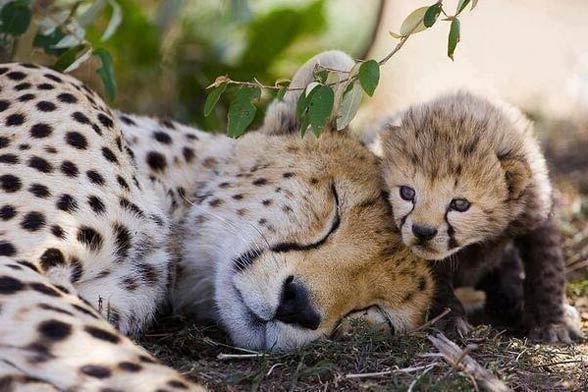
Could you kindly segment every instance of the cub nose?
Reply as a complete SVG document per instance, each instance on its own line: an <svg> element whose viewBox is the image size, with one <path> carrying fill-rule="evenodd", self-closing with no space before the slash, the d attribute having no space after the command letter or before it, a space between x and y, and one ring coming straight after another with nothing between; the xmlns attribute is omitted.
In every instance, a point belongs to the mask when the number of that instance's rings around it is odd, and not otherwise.
<svg viewBox="0 0 588 392"><path fill-rule="evenodd" d="M421 241L428 241L435 237L437 233L437 229L431 227L414 224L412 226L412 231L415 236L416 237Z"/></svg>
<svg viewBox="0 0 588 392"><path fill-rule="evenodd" d="M320 323L320 316L313 308L310 302L309 294L306 288L300 284L294 282L293 276L289 276L284 282L279 305L276 311L274 318L287 324L297 325L301 327L313 330L317 329Z"/></svg>

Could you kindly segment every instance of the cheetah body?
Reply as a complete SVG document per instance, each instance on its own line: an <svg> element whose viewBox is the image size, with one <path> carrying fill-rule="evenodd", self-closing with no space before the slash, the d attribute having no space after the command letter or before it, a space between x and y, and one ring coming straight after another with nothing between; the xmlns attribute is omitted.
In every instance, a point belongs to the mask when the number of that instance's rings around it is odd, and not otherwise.
<svg viewBox="0 0 588 392"><path fill-rule="evenodd" d="M8 64L0 70L0 387L15 390L174 390L199 389L134 345L125 335L140 333L152 322L162 304L169 303L178 311L221 322L237 345L258 349L290 349L331 334L345 316L359 309L379 309L367 313L401 331L415 327L422 320L435 287L426 264L405 249L389 220L390 208L382 196L376 159L348 133L326 132L319 140L283 131L296 128L292 93L271 108L262 129L237 141L172 122L112 112L96 94L75 79L34 65ZM319 56L328 65L350 67L351 59L338 51ZM300 71L294 82L306 84L316 59ZM296 302L285 294L294 292L299 297Z"/></svg>

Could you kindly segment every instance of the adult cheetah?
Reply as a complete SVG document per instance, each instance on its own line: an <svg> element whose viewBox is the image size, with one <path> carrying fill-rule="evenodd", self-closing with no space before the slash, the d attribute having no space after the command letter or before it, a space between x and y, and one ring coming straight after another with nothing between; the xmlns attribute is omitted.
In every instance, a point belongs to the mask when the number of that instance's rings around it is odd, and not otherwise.
<svg viewBox="0 0 588 392"><path fill-rule="evenodd" d="M370 309L369 314L387 322L399 332L414 328L423 318L435 288L426 264L403 247L391 221L375 157L347 132L326 131L319 139L310 134L301 139L294 113L297 93L291 92L271 106L261 129L236 140L199 131L177 123L112 112L95 93L73 78L35 65L10 64L0 67L0 388L20 390L148 391L199 389L132 343L125 335L140 333L154 318L158 307L169 301L176 311L221 322L237 345L261 350L290 349L331 334L344 317L360 309ZM339 69L350 68L354 62L342 52L326 52L311 60L294 76L293 85L307 85L317 62Z"/></svg>

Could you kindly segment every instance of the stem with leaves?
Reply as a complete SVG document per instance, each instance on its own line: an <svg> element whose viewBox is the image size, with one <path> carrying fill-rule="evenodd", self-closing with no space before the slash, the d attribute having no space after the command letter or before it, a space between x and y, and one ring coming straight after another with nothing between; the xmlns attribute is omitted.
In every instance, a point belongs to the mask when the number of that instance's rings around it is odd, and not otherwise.
<svg viewBox="0 0 588 392"><path fill-rule="evenodd" d="M450 30L448 38L448 55L452 60L457 44L460 39L460 24L458 16L471 2L471 10L477 5L478 0L459 0L455 15L448 15L443 6L443 2L440 0L432 5L416 9L404 19L399 33L390 32L390 35L399 40L394 48L380 60L357 61L356 65L350 70L339 70L317 65L314 71L314 81L303 87L289 87L290 82L286 80L278 81L273 85L266 85L254 78L254 82L233 80L227 75L219 76L208 88L210 92L207 97L204 110L206 116L210 115L229 85L240 86L229 107L228 118L229 137L239 137L244 133L254 119L256 108L253 102L260 99L262 90L277 91L276 98L281 100L287 91L302 91L298 100L296 113L301 125L300 131L303 136L310 125L317 138L333 117L337 131L346 128L357 112L362 96L362 90L371 97L379 83L380 67L387 63L404 45L411 35L425 30L433 26L442 13L446 18L442 20L450 23ZM341 86L343 94L338 107L334 109L334 86Z"/></svg>

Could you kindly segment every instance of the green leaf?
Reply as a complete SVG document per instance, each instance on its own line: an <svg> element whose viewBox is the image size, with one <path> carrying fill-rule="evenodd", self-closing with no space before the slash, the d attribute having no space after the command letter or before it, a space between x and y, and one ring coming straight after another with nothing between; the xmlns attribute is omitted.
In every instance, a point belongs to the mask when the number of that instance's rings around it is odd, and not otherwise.
<svg viewBox="0 0 588 392"><path fill-rule="evenodd" d="M436 3L428 8L424 16L423 20L424 26L428 28L434 25L436 21L442 10L442 6L440 3Z"/></svg>
<svg viewBox="0 0 588 392"><path fill-rule="evenodd" d="M252 101L260 99L261 91L259 87L241 86L238 91L234 99L230 105L228 115L228 135L233 138L236 138L242 135L253 120L257 109L253 104Z"/></svg>
<svg viewBox="0 0 588 392"><path fill-rule="evenodd" d="M361 64L359 68L359 75L358 73L359 80L364 91L371 97L373 94L379 82L380 74L380 70L378 62L375 60L370 60Z"/></svg>
<svg viewBox="0 0 588 392"><path fill-rule="evenodd" d="M279 89L276 95L276 99L281 100L279 101L283 100L284 96L287 91L287 88L285 87L283 87Z"/></svg>
<svg viewBox="0 0 588 392"><path fill-rule="evenodd" d="M311 97L313 93L320 84L315 82L310 82L312 83L308 84L302 92L297 102L296 112L296 116L301 120L307 115L309 102Z"/></svg>
<svg viewBox="0 0 588 392"><path fill-rule="evenodd" d="M34 46L42 49L49 54L55 55L59 56L68 50L66 49L60 49L54 48L54 45L62 39L65 35L59 28L55 28L51 33L47 35L37 34L34 40Z"/></svg>
<svg viewBox="0 0 588 392"><path fill-rule="evenodd" d="M459 15L465 8L470 2L470 0L459 0L457 7L456 14L455 16Z"/></svg>
<svg viewBox="0 0 588 392"><path fill-rule="evenodd" d="M107 0L95 0L90 7L89 7L81 14L76 18L77 21L81 27L86 28L92 25L105 8L107 4Z"/></svg>
<svg viewBox="0 0 588 392"><path fill-rule="evenodd" d="M76 69L89 59L92 55L92 49L90 45L83 45L86 47L77 55L76 59L63 70L63 73L68 73L73 71Z"/></svg>
<svg viewBox="0 0 588 392"><path fill-rule="evenodd" d="M328 70L317 67L314 71L314 80L320 83L324 84L326 81L329 75L329 71Z"/></svg>
<svg viewBox="0 0 588 392"><path fill-rule="evenodd" d="M122 10L120 5L114 0L109 0L108 2L112 8L112 14L108 24L101 38L102 41L106 41L115 33L122 21Z"/></svg>
<svg viewBox="0 0 588 392"><path fill-rule="evenodd" d="M204 107L204 115L209 116L221 97L228 85L225 83L211 90L206 99Z"/></svg>
<svg viewBox="0 0 588 392"><path fill-rule="evenodd" d="M392 31L389 31L390 36L391 36L396 39L399 39L404 37L400 34L396 33Z"/></svg>
<svg viewBox="0 0 588 392"><path fill-rule="evenodd" d="M25 2L19 1L14 1L4 5L0 11L0 23L1 21L0 30L1 32L17 36L23 34L27 29L31 21L32 16L32 12Z"/></svg>
<svg viewBox="0 0 588 392"><path fill-rule="evenodd" d="M325 126L327 121L333 110L334 100L334 92L332 88L325 85L321 85L312 91L312 95L310 97L308 105L308 112L307 112L309 123L317 137L318 137Z"/></svg>
<svg viewBox="0 0 588 392"><path fill-rule="evenodd" d="M362 89L360 84L355 81L348 85L343 94L340 105L336 120L336 126L337 130L342 130L348 126L355 116L359 108L362 97Z"/></svg>
<svg viewBox="0 0 588 392"><path fill-rule="evenodd" d="M75 62L78 57L86 50L88 49L88 45L81 45L75 46L69 49L59 56L56 62L53 66L53 68L61 72L65 72L68 67Z"/></svg>
<svg viewBox="0 0 588 392"><path fill-rule="evenodd" d="M415 10L410 14L406 17L401 26L400 31L400 35L405 36L417 33L422 31L427 28L424 24L424 17L429 7L422 7Z"/></svg>
<svg viewBox="0 0 588 392"><path fill-rule="evenodd" d="M288 92L288 87L280 87L280 88L276 94L276 99L280 100L280 101L284 99L284 95L286 95L287 90Z"/></svg>
<svg viewBox="0 0 588 392"><path fill-rule="evenodd" d="M306 86L305 90L301 93L299 98L297 102L296 111L296 116L300 122L300 129L301 135L303 138L310 123L308 115L309 108L311 99L314 93L316 93L317 87L321 85L317 83L313 82Z"/></svg>
<svg viewBox="0 0 588 392"><path fill-rule="evenodd" d="M113 101L115 97L116 93L116 82L115 78L112 58L110 54L107 50L102 48L99 48L94 50L93 54L100 58L102 65L102 67L97 70L97 73L100 77L103 83L105 90L106 97L109 101Z"/></svg>
<svg viewBox="0 0 588 392"><path fill-rule="evenodd" d="M471 9L472 10L477 6L478 2L478 0L472 0L472 4Z"/></svg>
<svg viewBox="0 0 588 392"><path fill-rule="evenodd" d="M449 35L448 40L448 56L454 61L454 54L457 44L460 40L460 23L458 19L454 18L451 23Z"/></svg>
<svg viewBox="0 0 588 392"><path fill-rule="evenodd" d="M290 80L282 80L277 82L276 81L276 86L279 86L279 89L276 94L276 99L280 100L284 100L283 99L286 93L291 82Z"/></svg>

